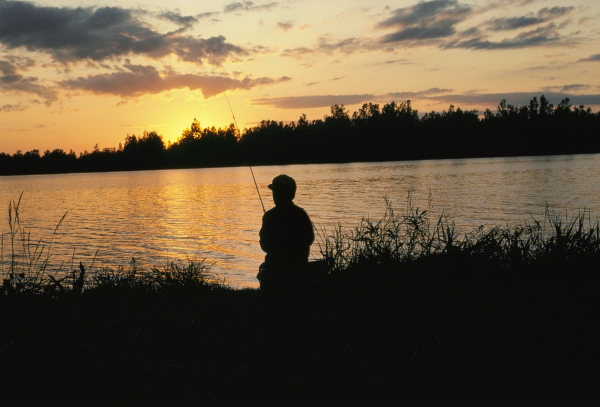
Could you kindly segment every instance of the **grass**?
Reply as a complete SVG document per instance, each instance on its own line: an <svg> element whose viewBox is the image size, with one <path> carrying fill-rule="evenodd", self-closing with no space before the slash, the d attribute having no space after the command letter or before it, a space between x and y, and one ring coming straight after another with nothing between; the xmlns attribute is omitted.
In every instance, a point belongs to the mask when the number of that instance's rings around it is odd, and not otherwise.
<svg viewBox="0 0 600 407"><path fill-rule="evenodd" d="M113 268L105 266L94 268L94 260L87 269L80 261L78 267L74 267L74 255L70 261L70 266L67 271L64 260L55 270L50 270L51 248L55 235L66 217L66 212L61 218L47 241L40 237L37 241L32 240L31 233L21 225L19 213L21 197L15 201L10 201L8 209L8 218L9 230L6 244L2 233L0 244L0 261L3 285L0 289L0 297L29 296L35 295L53 298L64 296L78 296L89 291L98 291L114 293L158 293L175 289L186 290L229 288L225 282L210 271L204 260L172 261L161 268L153 267L141 270L133 257L129 265Z"/></svg>
<svg viewBox="0 0 600 407"><path fill-rule="evenodd" d="M173 264L141 271L135 262L119 268L72 267L59 273L48 271L48 245L38 262L21 262L29 257L8 250L9 265L0 302L0 372L3 405L36 405L53 398L65 405L175 405L188 406L275 405L345 405L349 406L450 403L485 405L531 404L575 405L600 398L597 345L600 335L598 224L585 211L566 221L548 211L544 220L513 228L491 227L460 235L445 215L431 222L429 212L408 206L398 213L388 201L386 214L376 222L365 218L354 228L339 228L321 233L320 246L330 268L329 278L302 294L285 298L263 297L258 289L233 290L213 276L204 261ZM13 247L20 249L30 236L18 228Z"/></svg>
<svg viewBox="0 0 600 407"><path fill-rule="evenodd" d="M431 221L429 211L413 207L409 196L405 210L398 214L386 198L386 212L377 222L364 217L359 225L351 229L338 225L332 232L322 231L319 245L332 273L344 273L355 269L392 268L398 270L406 266L434 260L467 263L477 267L509 269L535 268L567 264L580 267L596 264L600 257L600 226L597 220L592 222L590 211L583 210L570 218L557 215L547 205L543 221L535 220L512 228L508 226L481 227L462 235L456 232L455 224L443 213L435 222Z"/></svg>

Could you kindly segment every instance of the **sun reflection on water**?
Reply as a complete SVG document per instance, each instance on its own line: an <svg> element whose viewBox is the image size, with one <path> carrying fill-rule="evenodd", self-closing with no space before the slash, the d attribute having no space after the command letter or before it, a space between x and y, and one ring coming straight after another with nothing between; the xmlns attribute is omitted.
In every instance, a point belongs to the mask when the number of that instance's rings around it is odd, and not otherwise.
<svg viewBox="0 0 600 407"><path fill-rule="evenodd" d="M60 217L68 211L65 221L57 233L52 248L54 260L69 262L74 250L76 261L114 266L128 264L132 257L146 266L159 266L173 259L205 259L210 264L215 263L213 270L229 281L244 286L255 286L257 268L264 256L258 245L258 236L263 212L248 167L231 168L0 177L0 204L6 204L24 192L20 212L23 225L36 238L49 238ZM399 210L405 207L410 192L414 205L424 209L430 205L434 216L446 212L463 233L483 224L494 225L515 224L543 216L546 202L562 213L566 210L572 213L587 207L595 218L600 211L600 155L537 157L349 164L257 167L253 168L266 209L273 206L268 185L274 176L285 173L294 177L298 183L297 204L306 209L318 229L330 228L338 222L348 226L356 225L362 217L379 218L384 212L384 196L388 197ZM314 245L310 253L318 257L318 246ZM6 237L7 226L5 222L0 227Z"/></svg>

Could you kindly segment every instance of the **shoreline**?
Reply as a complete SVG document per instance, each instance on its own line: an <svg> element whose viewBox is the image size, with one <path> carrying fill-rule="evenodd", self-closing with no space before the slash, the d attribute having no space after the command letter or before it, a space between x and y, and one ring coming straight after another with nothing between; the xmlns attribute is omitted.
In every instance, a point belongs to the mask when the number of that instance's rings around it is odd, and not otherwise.
<svg viewBox="0 0 600 407"><path fill-rule="evenodd" d="M356 164L363 163L385 163L426 161L460 160L481 159L543 157L558 157L599 155L600 151L594 151L592 152L560 153L552 154L532 154L498 155L467 156L445 157L432 157L392 160L385 159L377 160L358 160L336 161L295 162L275 163L252 163L251 167L266 167L296 165ZM20 173L16 174L0 174L0 177L11 177L35 175L57 175L114 173L127 172L160 171L206 169L233 168L246 168L249 164L237 164L235 165L203 166L177 167L168 167L137 169L119 169L59 172Z"/></svg>

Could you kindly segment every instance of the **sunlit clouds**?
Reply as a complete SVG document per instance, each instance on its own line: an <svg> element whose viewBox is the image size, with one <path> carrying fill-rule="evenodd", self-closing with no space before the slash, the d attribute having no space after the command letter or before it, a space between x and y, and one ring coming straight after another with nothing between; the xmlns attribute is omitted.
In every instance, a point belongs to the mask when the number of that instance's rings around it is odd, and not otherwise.
<svg viewBox="0 0 600 407"><path fill-rule="evenodd" d="M12 1L0 0L0 131L3 135L0 151L61 148L82 151L96 145L115 146L124 138L123 128L138 133L154 130L174 141L182 131L181 125L197 117L204 125L227 126L233 119L221 94L227 93L241 125L265 120L291 121L305 113L311 118L322 118L333 104L344 104L352 110L366 102L381 103L409 100L421 112L446 108L451 104L481 111L495 108L503 97L516 106L544 93L554 104L568 96L574 104L600 108L600 81L596 73L600 62L600 4L583 0L566 3L555 0L408 0L363 2L356 0L253 1L173 2L116 0ZM24 129L17 137L7 129ZM152 129L134 123L156 123Z"/></svg>
<svg viewBox="0 0 600 407"><path fill-rule="evenodd" d="M87 91L97 94L108 94L117 95L125 98L139 96L146 94L158 93L174 89L186 88L192 91L200 90L205 98L212 97L223 92L241 89L248 90L254 87L274 84L290 80L289 76L276 79L268 78L254 78L246 77L240 80L222 76L217 76L186 74L180 74L173 72L159 73L157 69L152 66L133 65L126 62L123 71L96 75L63 81L61 85L66 88Z"/></svg>

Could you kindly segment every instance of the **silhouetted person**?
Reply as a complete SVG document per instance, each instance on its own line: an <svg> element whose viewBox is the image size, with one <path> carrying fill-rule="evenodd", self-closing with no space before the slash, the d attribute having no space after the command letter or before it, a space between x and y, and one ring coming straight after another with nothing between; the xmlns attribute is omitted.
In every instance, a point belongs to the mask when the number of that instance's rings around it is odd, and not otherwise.
<svg viewBox="0 0 600 407"><path fill-rule="evenodd" d="M293 203L296 191L296 184L293 178L286 175L278 175L268 187L272 190L275 207L265 213L263 217L260 233L260 243L262 250L266 252L265 261L260 267L258 277L262 291L289 291L303 288L310 283L310 276L307 269L310 247L315 238L312 223L308 215L304 210Z"/></svg>

